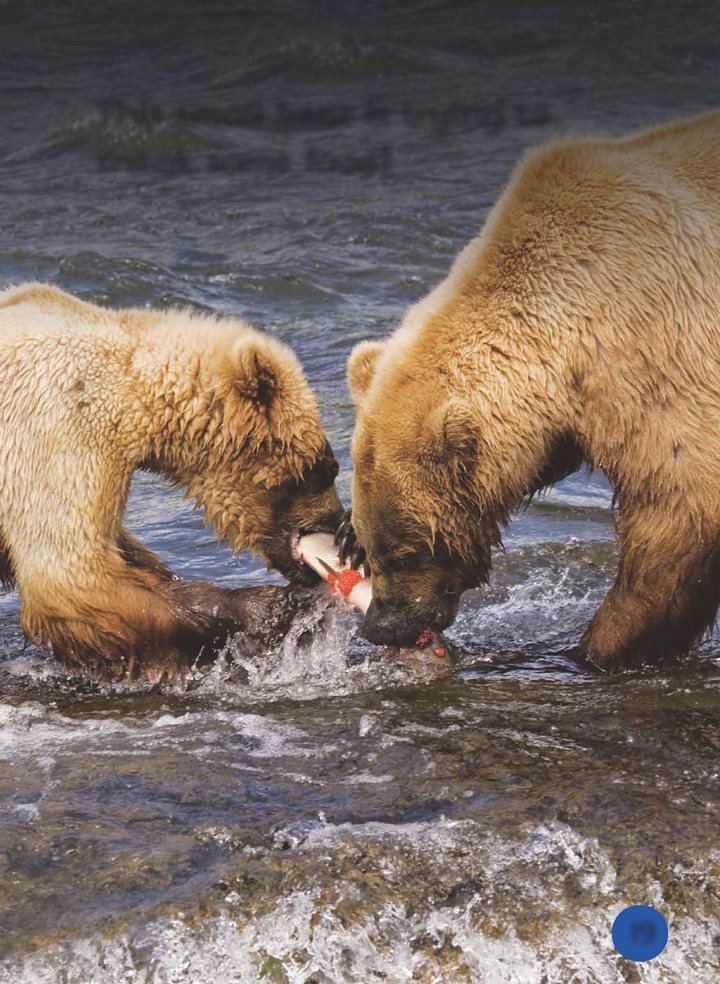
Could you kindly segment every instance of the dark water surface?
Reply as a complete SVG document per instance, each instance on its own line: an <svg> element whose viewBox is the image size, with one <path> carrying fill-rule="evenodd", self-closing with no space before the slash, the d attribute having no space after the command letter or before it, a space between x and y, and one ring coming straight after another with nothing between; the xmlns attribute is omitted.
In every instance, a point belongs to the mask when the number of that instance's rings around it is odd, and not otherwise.
<svg viewBox="0 0 720 984"><path fill-rule="evenodd" d="M461 650L455 675L423 685L358 645L354 617L330 611L310 648L300 645L301 625L239 684L232 653L190 693L82 688L21 644L15 595L0 597L0 983L26 982L404 982L714 982L720 966L720 646L712 639L689 657L645 676L594 678L565 657L608 587L616 561L608 486L599 474L566 480L512 523L490 588L468 594L452 636ZM331 442L342 463L341 494L348 499L351 409L344 382L344 362L354 342L391 331L404 308L440 280L457 250L475 233L523 149L555 134L622 130L706 108L717 102L720 36L712 4L412 3L92 3L83 4L0 2L0 283L45 278L108 305L191 305L242 314L296 347L319 397ZM256 583L267 577L262 565L219 548L187 503L152 478L136 479L128 525L182 574L229 584ZM609 938L613 916L635 902L656 905L670 920L670 943L656 962L632 965L617 957Z"/></svg>

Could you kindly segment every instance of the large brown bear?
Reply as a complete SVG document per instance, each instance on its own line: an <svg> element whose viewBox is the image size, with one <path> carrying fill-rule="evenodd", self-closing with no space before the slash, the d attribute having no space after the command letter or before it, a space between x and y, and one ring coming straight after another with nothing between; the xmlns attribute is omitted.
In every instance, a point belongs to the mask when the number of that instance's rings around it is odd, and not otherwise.
<svg viewBox="0 0 720 984"><path fill-rule="evenodd" d="M353 523L372 570L374 599L364 625L369 640L408 645L425 627L443 629L454 619L461 591L486 579L500 527L525 496L575 471L584 462L604 470L612 484L621 555L616 581L581 641L588 659L606 669L625 668L684 651L712 625L720 598L720 113L716 112L619 139L573 141L539 148L521 162L479 236L461 252L445 281L407 313L398 330L385 343L363 342L351 354L348 375L358 414L353 443Z"/></svg>
<svg viewBox="0 0 720 984"><path fill-rule="evenodd" d="M290 557L290 538L295 529L335 529L342 513L334 485L337 465L320 422L317 404L296 359L286 347L240 321L180 311L108 310L82 301L50 285L30 284L0 292L0 579L19 585L22 623L26 636L70 663L110 669L117 676L184 665L232 625L243 627L260 602L253 596L180 582L156 557L121 527L132 472L139 468L156 471L183 488L205 511L206 519L233 549L251 548L290 578L305 579L309 572Z"/></svg>

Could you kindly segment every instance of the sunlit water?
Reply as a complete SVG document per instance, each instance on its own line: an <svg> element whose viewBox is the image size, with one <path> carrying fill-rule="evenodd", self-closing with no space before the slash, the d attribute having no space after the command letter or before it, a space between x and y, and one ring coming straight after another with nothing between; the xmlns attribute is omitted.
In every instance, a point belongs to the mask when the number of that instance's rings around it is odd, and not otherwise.
<svg viewBox="0 0 720 984"><path fill-rule="evenodd" d="M355 617L320 603L267 658L250 661L231 643L209 675L163 693L78 684L21 643L15 595L0 598L0 983L153 982L578 982L713 982L720 964L720 647L712 639L690 656L650 674L600 679L567 657L611 581L616 560L608 487L597 473L566 481L514 520L488 589L469 593L451 635L461 659L454 674L425 683L359 641ZM527 146L560 132L622 129L706 107L716 98L719 61L711 7L628 4L593 12L587 5L422 3L323 5L274 0L254 8L217 1L201 5L123 5L123 17L94 5L0 4L2 282L48 278L91 299L115 305L189 304L242 314L296 347L318 394L330 439L342 464L340 491L347 500L352 413L344 382L344 360L355 341L389 332L405 307L440 279L454 254L478 228L518 156ZM140 475L129 508L129 526L183 575L239 586L270 578L259 563L223 550L179 495ZM609 926L622 907L639 902L656 905L670 921L670 943L660 959L632 966L613 951Z"/></svg>

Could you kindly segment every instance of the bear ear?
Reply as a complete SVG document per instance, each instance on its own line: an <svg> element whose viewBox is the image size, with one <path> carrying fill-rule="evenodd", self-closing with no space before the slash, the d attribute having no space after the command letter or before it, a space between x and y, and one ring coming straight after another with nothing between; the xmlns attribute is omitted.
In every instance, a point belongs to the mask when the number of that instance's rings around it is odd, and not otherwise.
<svg viewBox="0 0 720 984"><path fill-rule="evenodd" d="M252 437L258 446L270 436L272 412L284 390L284 368L277 353L265 338L260 337L240 340L233 347L222 370L218 392L224 401L224 427L238 444Z"/></svg>
<svg viewBox="0 0 720 984"><path fill-rule="evenodd" d="M261 339L256 341L237 343L233 351L232 386L237 396L252 403L256 409L268 411L277 398L282 387L282 371L276 353Z"/></svg>
<svg viewBox="0 0 720 984"><path fill-rule="evenodd" d="M370 341L362 341L356 345L350 354L347 366L347 378L351 396L353 402L357 407L361 404L372 381L377 361L385 348L386 342Z"/></svg>
<svg viewBox="0 0 720 984"><path fill-rule="evenodd" d="M478 452L479 436L477 419L471 408L465 402L451 397L429 414L424 423L424 432L420 443L419 454L422 459L440 464L462 465L465 469Z"/></svg>

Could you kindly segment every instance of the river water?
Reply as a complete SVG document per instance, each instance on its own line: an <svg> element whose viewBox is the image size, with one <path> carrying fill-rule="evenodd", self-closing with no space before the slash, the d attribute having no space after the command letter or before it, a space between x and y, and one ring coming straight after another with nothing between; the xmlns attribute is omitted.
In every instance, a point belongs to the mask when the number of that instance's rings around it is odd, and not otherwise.
<svg viewBox="0 0 720 984"><path fill-rule="evenodd" d="M422 682L360 643L354 616L332 609L294 627L281 649L239 671L232 645L209 675L186 690L102 689L72 681L21 642L15 594L0 595L0 983L153 982L507 982L513 984L717 981L720 954L720 643L711 639L686 658L648 674L609 678L591 675L564 656L609 587L616 560L608 485L596 473L566 480L512 521L489 588L468 593L451 633L460 661L453 675ZM340 490L348 499L352 419L343 366L354 342L391 331L405 307L441 279L455 253L477 230L519 154L542 139L569 132L615 132L709 107L717 95L720 39L713 5L416 2L331 4L269 0L261 3L0 3L0 283L43 278L111 306L188 304L241 314L295 347L318 394L329 437L342 465ZM235 586L277 579L255 561L220 548L183 498L145 475L133 487L127 524L183 575ZM657 961L631 965L613 950L609 926L622 907L640 902L657 906L669 920L670 943Z"/></svg>

